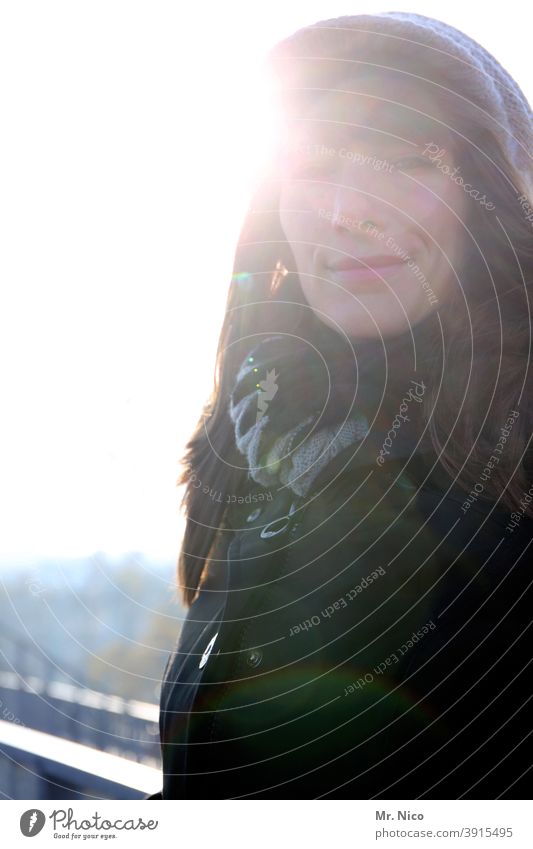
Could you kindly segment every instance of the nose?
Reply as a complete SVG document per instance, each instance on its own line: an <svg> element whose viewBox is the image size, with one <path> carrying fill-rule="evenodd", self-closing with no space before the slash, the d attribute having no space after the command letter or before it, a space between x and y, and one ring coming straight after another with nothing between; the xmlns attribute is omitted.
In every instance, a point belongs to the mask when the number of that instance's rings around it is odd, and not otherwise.
<svg viewBox="0 0 533 849"><path fill-rule="evenodd" d="M344 230L364 232L375 227L374 231L385 232L389 215L387 205L383 198L383 192L380 178L372 169L356 164L347 160L339 166L332 181L331 200L331 215L329 219L334 230Z"/></svg>

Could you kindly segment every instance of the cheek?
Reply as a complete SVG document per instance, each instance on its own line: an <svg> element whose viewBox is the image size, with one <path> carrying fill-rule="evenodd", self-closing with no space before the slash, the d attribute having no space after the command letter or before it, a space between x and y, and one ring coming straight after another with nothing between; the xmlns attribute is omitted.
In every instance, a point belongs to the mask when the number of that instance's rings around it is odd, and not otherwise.
<svg viewBox="0 0 533 849"><path fill-rule="evenodd" d="M457 186L450 180L441 176L428 177L418 176L403 187L400 199L400 210L404 211L418 224L428 229L444 217L450 214L447 205L452 207L452 201L456 193Z"/></svg>
<svg viewBox="0 0 533 849"><path fill-rule="evenodd" d="M408 217L408 222L412 221L414 225L426 229L430 234L432 228L442 215L443 211L443 205L437 193L430 187L417 185L416 183L411 185L408 193L403 197L401 209Z"/></svg>
<svg viewBox="0 0 533 849"><path fill-rule="evenodd" d="M323 228L326 221L330 218L334 203L335 187L331 184L322 184L317 180L312 185L303 183L292 183L289 179L281 192L279 200L280 221L284 231L293 233L310 232L309 227L313 232L318 228Z"/></svg>
<svg viewBox="0 0 533 849"><path fill-rule="evenodd" d="M434 182L421 185L413 184L406 198L403 209L412 221L412 226L420 229L421 238L426 242L429 252L438 254L442 256L450 254L450 260L464 240L464 231L463 224L466 212L466 200L463 190L448 177Z"/></svg>
<svg viewBox="0 0 533 849"><path fill-rule="evenodd" d="M279 205L279 215L281 227L288 242L301 238L301 233L304 229L303 220L303 213L294 192L285 189L280 196Z"/></svg>
<svg viewBox="0 0 533 849"><path fill-rule="evenodd" d="M289 193L284 193L279 202L279 217L281 228L291 250L298 271L302 273L308 268L311 261L315 245L320 242L319 233L320 227L324 224L317 215L313 214L302 205L301 196L292 198Z"/></svg>

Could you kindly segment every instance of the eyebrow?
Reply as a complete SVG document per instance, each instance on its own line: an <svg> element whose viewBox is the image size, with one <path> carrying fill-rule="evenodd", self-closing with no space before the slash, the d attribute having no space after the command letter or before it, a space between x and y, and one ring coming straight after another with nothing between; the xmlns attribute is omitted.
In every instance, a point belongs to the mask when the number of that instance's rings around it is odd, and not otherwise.
<svg viewBox="0 0 533 849"><path fill-rule="evenodd" d="M293 128L296 124L296 137L303 142L313 143L334 144L345 141L364 141L391 145L401 143L414 145L434 141L443 134L443 128L440 123L417 113L406 114L402 111L392 110L384 121L380 120L376 126L326 118L315 117L292 119L288 119L289 140L293 134Z"/></svg>
<svg viewBox="0 0 533 849"><path fill-rule="evenodd" d="M359 142L373 144L385 147L394 147L402 145L416 147L423 143L427 143L434 140L436 133L427 134L418 132L408 137L377 128L371 128L361 125L351 125L347 127L343 121L340 127L331 129L332 122L327 121L324 127L311 131L306 129L302 132L298 132L294 135L290 134L287 140L289 144L321 144L334 147L340 144L353 145Z"/></svg>

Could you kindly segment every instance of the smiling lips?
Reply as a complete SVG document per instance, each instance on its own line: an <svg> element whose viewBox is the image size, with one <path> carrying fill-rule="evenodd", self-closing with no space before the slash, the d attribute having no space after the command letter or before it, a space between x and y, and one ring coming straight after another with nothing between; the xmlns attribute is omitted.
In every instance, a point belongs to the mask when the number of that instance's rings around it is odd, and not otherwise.
<svg viewBox="0 0 533 849"><path fill-rule="evenodd" d="M350 268L364 268L365 266L376 267L397 264L403 261L400 257L388 255L378 255L374 256L362 257L356 258L348 257L325 264L330 268L334 270L346 270Z"/></svg>
<svg viewBox="0 0 533 849"><path fill-rule="evenodd" d="M385 276L388 270L396 271L404 265L405 261L399 257L388 255L375 255L377 256L362 257L357 259L349 257L344 258L326 264L325 268L329 276L333 276L335 280L341 283L357 283L361 281L375 281L379 279L379 275Z"/></svg>

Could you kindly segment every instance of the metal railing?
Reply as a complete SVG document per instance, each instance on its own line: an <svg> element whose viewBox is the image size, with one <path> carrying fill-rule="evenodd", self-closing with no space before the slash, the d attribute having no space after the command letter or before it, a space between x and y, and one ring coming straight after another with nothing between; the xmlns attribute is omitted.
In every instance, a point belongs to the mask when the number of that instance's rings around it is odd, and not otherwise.
<svg viewBox="0 0 533 849"><path fill-rule="evenodd" d="M14 672L0 671L0 718L120 756L156 767L160 765L158 714L158 705L119 697L57 681L48 681L32 676L24 677Z"/></svg>
<svg viewBox="0 0 533 849"><path fill-rule="evenodd" d="M0 792L4 799L140 799L161 789L160 769L149 766L5 720L0 720Z"/></svg>

